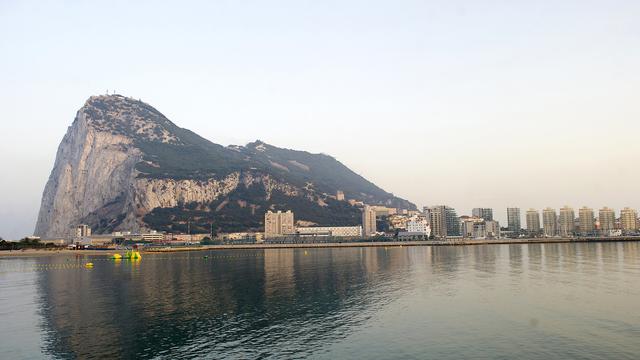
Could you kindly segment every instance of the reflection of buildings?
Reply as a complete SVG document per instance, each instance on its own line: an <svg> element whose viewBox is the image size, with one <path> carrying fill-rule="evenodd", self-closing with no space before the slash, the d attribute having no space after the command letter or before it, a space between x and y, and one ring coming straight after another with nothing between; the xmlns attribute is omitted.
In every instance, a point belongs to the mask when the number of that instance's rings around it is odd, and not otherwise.
<svg viewBox="0 0 640 360"><path fill-rule="evenodd" d="M291 295L295 288L294 265L294 249L264 249L264 292L267 300L271 297L277 295Z"/></svg>

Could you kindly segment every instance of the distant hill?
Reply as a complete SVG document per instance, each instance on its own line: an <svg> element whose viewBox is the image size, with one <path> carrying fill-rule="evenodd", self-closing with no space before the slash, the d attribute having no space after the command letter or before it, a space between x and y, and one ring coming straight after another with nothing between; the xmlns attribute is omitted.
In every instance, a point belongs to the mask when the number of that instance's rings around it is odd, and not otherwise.
<svg viewBox="0 0 640 360"><path fill-rule="evenodd" d="M44 237L66 236L74 224L87 223L98 233L125 230L155 229L161 231L185 232L190 224L191 231L209 231L212 225L216 231L262 230L264 213L269 209L293 210L297 219L324 225L351 225L360 223L360 209L334 197L338 190L343 191L347 199L406 209L415 209L415 205L381 189L330 156L280 148L258 141L242 146L225 147L211 142L189 130L178 127L154 108L143 102L118 95L92 96L79 111L59 146L53 170L45 188L35 234Z"/></svg>

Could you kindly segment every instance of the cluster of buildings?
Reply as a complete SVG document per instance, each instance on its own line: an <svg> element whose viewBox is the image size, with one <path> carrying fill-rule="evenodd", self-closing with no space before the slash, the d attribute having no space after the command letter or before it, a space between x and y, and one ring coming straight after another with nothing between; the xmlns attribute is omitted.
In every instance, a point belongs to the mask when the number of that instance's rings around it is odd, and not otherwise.
<svg viewBox="0 0 640 360"><path fill-rule="evenodd" d="M529 236L561 237L584 236L607 236L638 235L639 231L639 227L638 214L636 210L626 207L620 211L620 216L617 218L615 210L608 207L604 207L598 210L597 215L593 209L588 207L583 207L578 209L577 216L573 208L569 206L563 206L558 212L552 208L546 208L542 210L542 215L537 209L529 209L526 213L526 231Z"/></svg>
<svg viewBox="0 0 640 360"><path fill-rule="evenodd" d="M640 225L637 210L629 208L622 209L618 216L612 208L604 207L596 212L591 208L581 207L576 214L573 208L566 206L560 209L547 208L540 211L533 209L527 210L525 214L526 228L522 227L522 216L520 208L510 207L506 209L507 227L501 227L499 222L495 219L493 209L489 208L473 208L470 215L459 216L454 208L444 205L424 207L422 211L414 211L400 210L378 206L363 205L361 225L342 227L296 227L293 212L268 212L265 216L265 239L287 236L373 237L378 235L397 238L401 240L412 240L453 238L470 239L497 239L505 237L559 237L640 235Z"/></svg>
<svg viewBox="0 0 640 360"><path fill-rule="evenodd" d="M71 232L71 238L67 239L58 239L46 240L49 242L53 242L59 245L70 244L74 246L83 246L102 247L126 243L149 243L161 245L183 245L196 244L201 242L206 238L212 238L212 235L208 233L186 234L163 233L151 230L147 232L132 232L126 231L107 234L92 234L91 227L85 224L81 224L74 227ZM217 239L223 242L230 243L253 243L262 241L265 235L261 232L240 232L236 233L230 233L218 234Z"/></svg>
<svg viewBox="0 0 640 360"><path fill-rule="evenodd" d="M351 226L334 226L322 227L318 226L306 227L295 227L294 215L292 211L278 211L276 212L270 211L265 212L265 226L264 237L267 239L272 239L286 237L350 237L354 238L366 236L365 232L368 228L359 225ZM375 232L375 214L373 220L373 228Z"/></svg>
<svg viewBox="0 0 640 360"><path fill-rule="evenodd" d="M524 215L526 227L521 226L522 215L520 208L511 207L506 209L507 227L502 228L494 216L493 208L473 208L470 215L459 216L454 208L444 205L424 207L421 211L402 210L383 206L375 206L362 203L356 205L361 207L362 214L361 223L348 226L297 226L293 211L266 211L264 219L264 232L247 232L224 234L219 234L216 239L226 243L252 243L276 239L304 239L311 240L339 238L359 239L380 236L402 240L451 239L497 239L503 237L552 237L640 235L640 224L637 211L628 207L620 210L619 217L614 210L605 206L596 212L592 208L582 207L576 212L571 206L565 206L560 209L546 208L541 211L529 208ZM77 244L97 246L106 245L129 241L163 244L191 244L200 242L212 234L169 234L152 231L145 233L117 232L106 235L93 235L89 226L81 224L72 229L72 243ZM335 198L344 200L344 194L338 193Z"/></svg>

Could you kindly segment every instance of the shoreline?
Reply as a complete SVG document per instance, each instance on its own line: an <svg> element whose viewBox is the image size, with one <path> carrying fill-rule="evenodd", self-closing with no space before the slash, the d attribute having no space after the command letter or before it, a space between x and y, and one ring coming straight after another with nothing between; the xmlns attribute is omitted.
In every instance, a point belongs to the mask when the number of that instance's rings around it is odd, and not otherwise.
<svg viewBox="0 0 640 360"><path fill-rule="evenodd" d="M421 241L355 242L333 243L314 243L258 244L224 245L209 245L194 247L172 247L141 249L142 254L200 251L233 250L287 249L339 248L372 247L433 246L466 246L489 245L530 244L589 243L628 242L640 242L640 237L625 237L615 238L610 238L542 238L520 239L474 240L453 240L443 241L435 240ZM35 249L26 249L28 250L0 251L0 258L49 256L56 255L88 255L92 256L99 255L110 255L125 252L118 249L101 250Z"/></svg>
<svg viewBox="0 0 640 360"><path fill-rule="evenodd" d="M573 238L542 238L520 239L475 240L464 240L442 241L431 240L425 241L362 242L328 243L305 243L271 244L217 245L209 245L198 247L179 247L169 248L147 249L143 252L148 253L177 252L190 251L225 250L244 249L242 250L261 249L320 248L341 248L364 247L392 247L415 246L466 246L489 245L528 244L580 243L599 243L622 242L640 242L640 237L623 237L619 238L599 238L595 239Z"/></svg>

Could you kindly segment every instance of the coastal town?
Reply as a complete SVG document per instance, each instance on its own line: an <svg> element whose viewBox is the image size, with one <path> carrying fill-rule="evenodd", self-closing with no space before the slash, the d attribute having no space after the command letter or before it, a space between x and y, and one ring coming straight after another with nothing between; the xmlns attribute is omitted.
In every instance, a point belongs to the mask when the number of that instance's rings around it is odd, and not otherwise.
<svg viewBox="0 0 640 360"><path fill-rule="evenodd" d="M392 208L379 205L370 205L350 200L352 205L361 208L361 222L346 226L318 226L307 221L296 221L295 213L290 210L268 210L264 215L264 230L227 233L217 233L212 229L207 233L170 233L151 230L141 232L121 231L105 234L95 234L88 224L79 224L71 228L67 237L56 239L43 239L28 236L28 240L75 248L107 248L122 245L174 246L215 245L342 243L425 241L465 242L498 240L520 242L524 239L536 240L549 239L596 239L639 236L640 223L637 210L626 207L617 212L606 206L596 211L587 207L579 208L577 212L569 205L559 209L547 208L541 210L529 209L523 214L520 208L510 207L506 209L507 225L503 226L494 218L494 208L479 207L471 209L470 215L458 215L457 210L447 205L427 206L420 211ZM338 193L337 198L344 201L344 194Z"/></svg>

